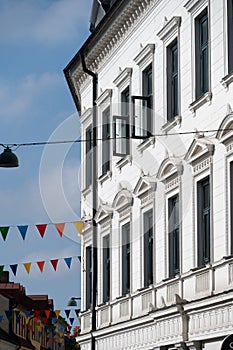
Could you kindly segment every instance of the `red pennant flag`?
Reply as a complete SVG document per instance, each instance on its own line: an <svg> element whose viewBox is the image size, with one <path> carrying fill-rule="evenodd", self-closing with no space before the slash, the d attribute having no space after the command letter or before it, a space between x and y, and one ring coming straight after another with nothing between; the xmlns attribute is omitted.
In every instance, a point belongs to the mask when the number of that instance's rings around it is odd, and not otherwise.
<svg viewBox="0 0 233 350"><path fill-rule="evenodd" d="M40 310L35 310L34 313L36 317L39 317L40 315Z"/></svg>
<svg viewBox="0 0 233 350"><path fill-rule="evenodd" d="M41 262L37 262L37 264L41 272L43 272L45 261L39 261Z"/></svg>
<svg viewBox="0 0 233 350"><path fill-rule="evenodd" d="M44 325L46 325L48 320L48 318L46 317L44 317L43 320Z"/></svg>
<svg viewBox="0 0 233 350"><path fill-rule="evenodd" d="M33 325L29 325L29 328L32 332L33 328Z"/></svg>
<svg viewBox="0 0 233 350"><path fill-rule="evenodd" d="M55 224L55 226L60 236L61 237L62 237L65 225L64 223L57 223L59 224Z"/></svg>
<svg viewBox="0 0 233 350"><path fill-rule="evenodd" d="M49 310L44 310L45 314L47 318L47 320L50 316L51 311Z"/></svg>
<svg viewBox="0 0 233 350"><path fill-rule="evenodd" d="M36 225L36 226L42 238L44 237L45 232L47 225L45 224L40 224Z"/></svg>
<svg viewBox="0 0 233 350"><path fill-rule="evenodd" d="M50 260L51 263L55 271L56 271L58 262L58 259L53 259L55 260Z"/></svg>

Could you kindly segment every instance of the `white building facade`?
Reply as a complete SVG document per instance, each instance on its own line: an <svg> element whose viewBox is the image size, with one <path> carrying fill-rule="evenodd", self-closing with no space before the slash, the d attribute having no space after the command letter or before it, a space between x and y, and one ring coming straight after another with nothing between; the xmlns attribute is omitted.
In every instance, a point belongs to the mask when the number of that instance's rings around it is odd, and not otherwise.
<svg viewBox="0 0 233 350"><path fill-rule="evenodd" d="M82 350L91 350L91 337L95 338L95 348L103 350L123 350L144 349L165 350L192 349L221 350L224 338L233 334L233 0L115 0L83 46L65 69L65 74L75 102L79 111L82 128L82 214L86 221L82 237L82 287L81 334L78 338ZM93 239L91 219L93 211L92 194L93 187L99 196L94 220L97 226L97 275L96 330L92 331L92 249ZM97 161L96 184L92 184L93 78L85 72L80 57L80 52L84 58L86 67L98 77L96 108L97 136ZM232 343L227 347L233 349Z"/></svg>

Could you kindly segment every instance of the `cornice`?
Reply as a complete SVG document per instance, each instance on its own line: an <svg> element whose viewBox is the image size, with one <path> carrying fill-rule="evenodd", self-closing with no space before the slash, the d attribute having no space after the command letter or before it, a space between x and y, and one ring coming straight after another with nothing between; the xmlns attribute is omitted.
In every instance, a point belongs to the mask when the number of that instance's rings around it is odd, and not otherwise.
<svg viewBox="0 0 233 350"><path fill-rule="evenodd" d="M179 16L175 16L170 19L172 20L167 21L164 25L162 29L157 33L157 36L163 41L167 41L169 37L175 35L178 31L179 26L180 28L181 22L181 17Z"/></svg>
<svg viewBox="0 0 233 350"><path fill-rule="evenodd" d="M126 67L123 71L122 70L115 80L112 82L118 87L126 80L131 78L132 74L132 68L128 67Z"/></svg>
<svg viewBox="0 0 233 350"><path fill-rule="evenodd" d="M195 14L201 7L208 4L208 0L189 0L184 6L188 12L192 13L190 14Z"/></svg>
<svg viewBox="0 0 233 350"><path fill-rule="evenodd" d="M144 63L145 60L149 57L151 58L154 53L155 49L155 44L147 44L134 59L135 63L140 66Z"/></svg>
<svg viewBox="0 0 233 350"><path fill-rule="evenodd" d="M128 1L124 8L120 8L121 12L118 12L117 16L110 24L104 33L97 39L93 45L92 49L86 54L86 64L89 69L95 72L97 71L101 64L103 64L109 56L121 43L124 39L126 35L130 33L133 29L138 21L145 16L148 11L154 6L158 5L162 0L135 0L133 1ZM87 74L82 71L81 62L77 65L73 61L73 68L71 74L73 76L75 76L76 83L80 88L87 78Z"/></svg>
<svg viewBox="0 0 233 350"><path fill-rule="evenodd" d="M112 95L112 89L108 89L104 90L101 94L96 100L96 104L99 105L100 105L106 101L106 100L111 99Z"/></svg>

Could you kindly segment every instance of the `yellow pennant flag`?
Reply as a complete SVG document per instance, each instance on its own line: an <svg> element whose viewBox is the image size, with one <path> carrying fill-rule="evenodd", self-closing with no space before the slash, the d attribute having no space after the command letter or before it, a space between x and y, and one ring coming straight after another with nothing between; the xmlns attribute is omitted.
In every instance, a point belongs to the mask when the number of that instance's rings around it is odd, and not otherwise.
<svg viewBox="0 0 233 350"><path fill-rule="evenodd" d="M29 263L25 263L23 264L28 274L30 273L31 264L32 264L30 261Z"/></svg>
<svg viewBox="0 0 233 350"><path fill-rule="evenodd" d="M80 222L74 222L74 225L81 236L82 233L83 227L84 226L84 222L82 221L78 221Z"/></svg>
<svg viewBox="0 0 233 350"><path fill-rule="evenodd" d="M56 318L58 318L60 314L60 310L56 310L54 311L56 315Z"/></svg>

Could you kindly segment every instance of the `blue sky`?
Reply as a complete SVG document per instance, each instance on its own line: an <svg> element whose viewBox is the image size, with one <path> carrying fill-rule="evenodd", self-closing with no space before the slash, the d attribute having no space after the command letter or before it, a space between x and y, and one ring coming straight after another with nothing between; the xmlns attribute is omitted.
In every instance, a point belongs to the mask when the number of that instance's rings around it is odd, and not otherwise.
<svg viewBox="0 0 233 350"><path fill-rule="evenodd" d="M62 71L89 35L89 19L92 0L0 0L0 123L0 143L5 145L54 140L71 140L79 137L79 124L74 104ZM64 237L60 238L53 225L48 226L44 239L41 239L33 224L43 223L72 222L80 219L79 169L80 165L80 148L78 144L69 145L19 147L15 150L20 162L19 169L0 169L0 226L29 225L26 241L22 240L16 228L11 226L5 243L0 236L0 264L11 264L74 256L80 254L80 240L72 224L66 224ZM66 303L70 296L78 296L80 292L80 264L76 258L69 271L61 261L55 273L48 264L45 265L44 273L40 273L37 267L33 265L29 276L20 264L16 278L10 272L11 280L19 282L25 286L28 294L47 294L55 300L55 309L66 309Z"/></svg>

